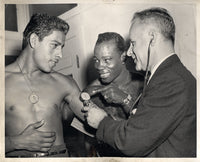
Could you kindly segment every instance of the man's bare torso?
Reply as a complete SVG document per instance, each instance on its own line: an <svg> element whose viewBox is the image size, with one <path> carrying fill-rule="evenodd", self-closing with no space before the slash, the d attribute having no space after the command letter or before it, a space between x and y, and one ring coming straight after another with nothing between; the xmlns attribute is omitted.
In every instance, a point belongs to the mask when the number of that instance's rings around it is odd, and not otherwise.
<svg viewBox="0 0 200 162"><path fill-rule="evenodd" d="M13 65L12 65L6 69L5 90L5 105L6 111L5 109L6 116L5 121L6 119L6 135L9 136L16 135L22 132L29 124L42 120L46 123L38 130L43 131L56 132L56 140L54 145L59 145L64 143L63 137L62 118L62 112L60 106L64 98L67 94L66 92L67 86L66 88L66 83L63 83L63 77L58 74L48 74L40 72L37 76L30 80L31 82L31 87L35 93L39 96L39 100L36 104L32 104L29 100L29 95L31 94L31 90L26 81L24 77L20 71L11 70Z"/></svg>

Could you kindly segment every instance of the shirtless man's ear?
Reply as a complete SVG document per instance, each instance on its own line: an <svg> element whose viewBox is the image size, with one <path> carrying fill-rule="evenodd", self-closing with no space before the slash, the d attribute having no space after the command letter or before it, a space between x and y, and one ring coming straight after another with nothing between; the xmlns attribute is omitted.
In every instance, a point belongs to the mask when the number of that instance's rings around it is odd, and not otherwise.
<svg viewBox="0 0 200 162"><path fill-rule="evenodd" d="M37 41L39 41L39 37L34 33L33 32L30 36L30 41L29 39L30 46L31 48L35 48Z"/></svg>

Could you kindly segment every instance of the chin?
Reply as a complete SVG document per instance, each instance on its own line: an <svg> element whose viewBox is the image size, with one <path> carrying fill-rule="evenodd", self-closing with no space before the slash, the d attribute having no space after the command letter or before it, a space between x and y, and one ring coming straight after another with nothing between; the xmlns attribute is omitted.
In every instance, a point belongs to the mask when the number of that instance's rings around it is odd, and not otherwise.
<svg viewBox="0 0 200 162"><path fill-rule="evenodd" d="M112 79L108 78L101 78L102 83L104 83L108 84L112 82Z"/></svg>
<svg viewBox="0 0 200 162"><path fill-rule="evenodd" d="M42 71L42 72L46 73L50 73L54 70L52 69L44 69L40 71Z"/></svg>

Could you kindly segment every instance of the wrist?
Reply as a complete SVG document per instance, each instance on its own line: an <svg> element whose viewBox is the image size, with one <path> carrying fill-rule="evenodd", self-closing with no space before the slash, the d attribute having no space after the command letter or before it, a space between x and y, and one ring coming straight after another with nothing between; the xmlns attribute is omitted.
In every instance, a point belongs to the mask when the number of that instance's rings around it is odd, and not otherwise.
<svg viewBox="0 0 200 162"><path fill-rule="evenodd" d="M10 136L9 139L11 146L15 149L24 149L24 147L20 144L19 140L20 142L20 137L18 136Z"/></svg>

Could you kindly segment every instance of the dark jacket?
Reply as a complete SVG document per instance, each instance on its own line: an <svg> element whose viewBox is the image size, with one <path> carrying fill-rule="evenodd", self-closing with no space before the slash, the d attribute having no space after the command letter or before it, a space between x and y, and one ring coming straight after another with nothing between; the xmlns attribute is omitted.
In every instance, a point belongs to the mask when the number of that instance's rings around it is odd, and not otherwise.
<svg viewBox="0 0 200 162"><path fill-rule="evenodd" d="M142 157L146 156L153 157L196 157L196 80L190 72L185 68L176 55L172 55L163 62L158 68L152 77L143 94L138 104L136 113L127 120L119 121L115 121L109 117L106 117L100 124L96 134L97 138L107 143L124 154L128 156Z"/></svg>

